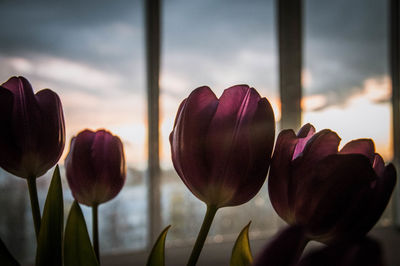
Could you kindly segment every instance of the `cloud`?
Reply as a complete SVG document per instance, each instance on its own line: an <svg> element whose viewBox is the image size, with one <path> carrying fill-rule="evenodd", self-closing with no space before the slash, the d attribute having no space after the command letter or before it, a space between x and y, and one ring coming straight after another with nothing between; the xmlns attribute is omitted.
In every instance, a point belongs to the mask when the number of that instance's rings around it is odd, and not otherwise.
<svg viewBox="0 0 400 266"><path fill-rule="evenodd" d="M25 74L36 88L50 87L58 92L63 99L69 128L76 130L85 125L92 127L103 126L122 127L145 117L145 62L143 1L74 1L64 2L40 1L30 2L20 2L4 1L0 3L0 23L5 26L0 28L0 59L2 63L0 78L5 81L10 75ZM161 93L163 128L170 128L179 104L194 88L204 85L210 86L219 97L225 88L240 83L245 83L254 87L271 101L279 122L280 114L275 6L273 1L206 0L200 1L168 0L163 2L162 26ZM344 108L361 94L373 102L386 102L390 94L387 84L387 70L387 3L373 0L334 1L307 0L304 9L304 103L308 111L315 111L333 107Z"/></svg>
<svg viewBox="0 0 400 266"><path fill-rule="evenodd" d="M317 94L313 94L315 95L305 96L303 97L301 101L301 107L303 111L317 111L322 109L325 107L326 107L327 102L327 98L325 95Z"/></svg>
<svg viewBox="0 0 400 266"><path fill-rule="evenodd" d="M143 10L142 1L79 1L57 2L50 1L18 2L2 1L0 5L0 25L8 25L0 28L0 35L2 39L0 46L0 57L8 57L21 58L32 61L39 57L48 58L57 58L71 63L75 63L108 72L117 72L128 77L135 77L142 82L144 73L144 47ZM139 90L144 87L134 86L129 89ZM128 81L124 84L128 87Z"/></svg>
<svg viewBox="0 0 400 266"><path fill-rule="evenodd" d="M371 0L340 1L328 1L310 0L305 2L304 46L305 62L304 67L313 74L313 82L304 88L307 94L327 94L332 102L339 103L355 92L354 90L360 89L364 80L372 76L379 76L387 74L388 68L388 11L387 2Z"/></svg>

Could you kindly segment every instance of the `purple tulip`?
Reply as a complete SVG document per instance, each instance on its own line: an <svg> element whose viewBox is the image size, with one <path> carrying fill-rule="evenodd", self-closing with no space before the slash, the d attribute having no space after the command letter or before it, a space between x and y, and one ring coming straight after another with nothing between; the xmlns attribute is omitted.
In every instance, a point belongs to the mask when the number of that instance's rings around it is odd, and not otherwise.
<svg viewBox="0 0 400 266"><path fill-rule="evenodd" d="M96 206L112 199L119 193L123 186L125 181L126 175L125 159L124 154L123 145L119 137L113 135L109 132L104 130L99 130L95 132L88 130L84 130L71 140L70 150L65 161L66 173L69 186L75 199L79 202L88 206Z"/></svg>
<svg viewBox="0 0 400 266"><path fill-rule="evenodd" d="M48 89L42 90L34 94L31 84L23 77L13 77L0 86L0 123L2 126L0 133L0 166L7 171L17 176L24 178L35 178L41 176L57 163L63 151L65 143L65 126L61 101L56 93Z"/></svg>
<svg viewBox="0 0 400 266"><path fill-rule="evenodd" d="M264 183L269 166L274 141L275 127L273 111L266 98L261 98L255 89L245 85L237 85L225 90L219 100L209 87L201 87L194 90L181 104L178 110L173 131L170 136L173 163L178 175L195 196L210 206L219 207L240 205L250 200L259 190Z"/></svg>
<svg viewBox="0 0 400 266"><path fill-rule="evenodd" d="M359 139L349 142L338 152L338 147L340 139L336 133L326 129L316 133L313 125L307 124L301 128L297 135L291 130L284 130L279 134L272 160L269 181L269 192L271 203L281 218L291 225L296 224L304 225L307 229L307 238L326 243L330 243L346 239L356 238L365 235L376 223L384 210L389 200L396 181L396 172L394 166L390 164L385 167L382 157L375 152L374 143L369 139Z"/></svg>
<svg viewBox="0 0 400 266"><path fill-rule="evenodd" d="M319 265L330 266L382 266L386 265L385 261L383 257L383 253L379 243L371 238L363 238L354 242L350 242L340 243L315 250L303 257L297 265L298 266L321 266Z"/></svg>
<svg viewBox="0 0 400 266"><path fill-rule="evenodd" d="M292 266L296 264L300 257L308 241L308 240L305 236L305 232L303 227L298 225L294 225L286 228L277 233L271 241L266 245L258 256L252 266Z"/></svg>

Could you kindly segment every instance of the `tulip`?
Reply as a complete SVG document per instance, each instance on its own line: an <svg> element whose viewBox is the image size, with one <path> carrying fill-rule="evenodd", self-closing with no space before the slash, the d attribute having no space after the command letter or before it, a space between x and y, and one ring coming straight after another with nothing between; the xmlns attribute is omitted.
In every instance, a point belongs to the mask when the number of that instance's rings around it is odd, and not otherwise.
<svg viewBox="0 0 400 266"><path fill-rule="evenodd" d="M178 110L173 130L170 137L173 164L179 176L192 193L198 198L207 204L207 214L194 249L201 249L214 216L218 208L243 204L253 198L264 183L269 166L274 141L275 127L273 111L266 98L261 98L255 89L245 85L237 85L225 90L219 100L209 87L201 87L194 90L181 104ZM194 265L197 260L200 250L190 258L189 265Z"/></svg>
<svg viewBox="0 0 400 266"><path fill-rule="evenodd" d="M29 179L41 176L57 163L63 151L65 143L65 126L61 102L57 94L47 88L34 94L31 84L23 77L13 77L0 86L0 121L2 125L2 129L0 132L0 166L7 171L16 176Z"/></svg>
<svg viewBox="0 0 400 266"><path fill-rule="evenodd" d="M381 156L376 153L373 141L369 139L359 139L349 142L338 152L338 147L340 139L336 133L327 129L315 133L315 129L312 125L308 124L301 128L297 135L291 130L283 130L278 137L271 165L269 180L269 193L271 202L278 215L290 225L299 224L305 226L307 238L329 244L347 239L355 239L363 236L375 225L388 203L396 181L396 171L392 164L385 165Z"/></svg>
<svg viewBox="0 0 400 266"><path fill-rule="evenodd" d="M193 194L208 205L220 207L240 205L250 200L259 190L264 183L269 166L274 138L274 117L272 109L266 98L261 98L256 90L245 85L238 85L225 90L219 100L208 87L200 87L193 91L180 105L175 121L175 125L170 137L173 164L178 174L187 187L191 190Z"/></svg>
<svg viewBox="0 0 400 266"><path fill-rule="evenodd" d="M108 201L115 197L121 190L125 182L126 176L126 172L124 152L122 143L118 136L114 136L110 132L103 130L99 130L95 132L88 130L84 130L71 140L70 149L65 161L66 172L67 180L73 196L78 202L92 207L93 221L93 241L95 252L99 260L98 235L98 205Z"/></svg>
<svg viewBox="0 0 400 266"><path fill-rule="evenodd" d="M297 266L318 266L322 265L329 266L335 266L339 265L344 266L382 266L386 265L380 245L377 241L371 238L366 237L354 242L350 242L340 243L315 250L311 252L301 259Z"/></svg>
<svg viewBox="0 0 400 266"><path fill-rule="evenodd" d="M101 130L95 132L88 130L84 130L71 140L70 149L65 161L66 173L68 183L74 197L78 202L88 206L94 206L108 201L115 197L120 191L124 184L126 176L125 159L124 154L123 145L118 136L114 136L109 131Z"/></svg>
<svg viewBox="0 0 400 266"><path fill-rule="evenodd" d="M271 241L266 245L258 256L252 266L291 266L295 265L298 261L308 241L305 236L305 231L303 227L299 225L295 225L285 228L277 233Z"/></svg>
<svg viewBox="0 0 400 266"><path fill-rule="evenodd" d="M0 167L12 174L26 179L28 185L36 236L39 234L41 217L39 204L37 195L36 178L44 174L57 163L63 151L65 143L65 125L61 101L56 93L48 89L44 89L34 94L31 84L23 77L13 77L0 86L0 123L2 126L0 133Z"/></svg>

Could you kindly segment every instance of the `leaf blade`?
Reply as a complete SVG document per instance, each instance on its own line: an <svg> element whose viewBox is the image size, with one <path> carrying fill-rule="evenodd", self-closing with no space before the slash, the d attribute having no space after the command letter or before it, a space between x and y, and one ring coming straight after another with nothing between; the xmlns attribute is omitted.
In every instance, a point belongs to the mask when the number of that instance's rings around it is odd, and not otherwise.
<svg viewBox="0 0 400 266"><path fill-rule="evenodd" d="M40 230L38 240L38 244L36 254L36 265L40 266L51 265L62 265L62 251L63 229L64 210L63 207L63 195L59 167L57 165L54 171L47 195L42 217Z"/></svg>
<svg viewBox="0 0 400 266"><path fill-rule="evenodd" d="M230 266L248 266L252 265L253 261L253 257L252 257L248 234L251 221L242 229L236 241L232 250L232 253L230 262Z"/></svg>
<svg viewBox="0 0 400 266"><path fill-rule="evenodd" d="M20 265L7 248L1 238L0 239L0 265L9 266L18 266Z"/></svg>
<svg viewBox="0 0 400 266"><path fill-rule="evenodd" d="M75 200L72 205L69 213L65 230L64 245L64 266L99 266L96 256L89 237L85 221L80 206Z"/></svg>
<svg viewBox="0 0 400 266"><path fill-rule="evenodd" d="M161 232L152 249L147 261L146 265L149 266L164 266L165 264L165 241L168 231L171 226L172 225L169 225Z"/></svg>

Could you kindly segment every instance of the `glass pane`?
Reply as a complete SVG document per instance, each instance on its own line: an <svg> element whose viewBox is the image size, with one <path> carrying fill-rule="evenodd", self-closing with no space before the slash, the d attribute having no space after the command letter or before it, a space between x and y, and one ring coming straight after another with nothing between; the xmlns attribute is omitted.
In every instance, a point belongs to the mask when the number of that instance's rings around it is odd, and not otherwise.
<svg viewBox="0 0 400 266"><path fill-rule="evenodd" d="M0 5L0 33L1 37L0 50L0 83L4 82L12 75L22 75L28 78L36 91L43 88L50 88L59 94L63 104L66 123L67 141L64 154L60 160L65 200L65 218L73 199L65 179L63 165L71 137L86 128L95 129L104 128L121 137L124 144L128 170L128 174L125 186L117 198L99 207L100 242L103 253L145 248L146 243L147 221L146 190L143 173L147 165L145 151L145 136L146 132L145 113L146 107L144 78L143 13L142 1L83 2L81 1L20 3L4 1ZM0 204L2 211L0 218L0 235L15 256L22 261L30 260L34 257L35 247L34 233L26 182L1 171L0 176ZM40 203L42 209L51 175L50 171L45 176L38 179ZM89 230L91 231L91 208L82 206Z"/></svg>
<svg viewBox="0 0 400 266"><path fill-rule="evenodd" d="M179 104L193 89L207 84L219 97L224 89L237 84L248 84L258 90L261 95L267 97L273 106L277 119L279 119L279 111L277 83L277 55L275 33L275 22L273 1L209 1L166 1L163 8L163 40L161 82L161 105L162 149L161 156L163 173L162 180L162 216L164 225L172 224L168 238L177 242L192 240L196 237L205 213L205 205L191 194L177 175L172 165L168 137L173 127L174 120ZM252 219L251 231L252 236L261 235L270 230L276 230L278 221L269 203L267 189L265 185L257 196L250 202L239 207L220 209L217 214L210 233L212 240L217 242L236 238L240 230Z"/></svg>
<svg viewBox="0 0 400 266"><path fill-rule="evenodd" d="M387 1L364 0L346 1L329 1L307 0L305 4L305 61L303 75L304 96L303 101L303 121L313 123L318 130L329 128L337 132L342 139L341 146L353 139L360 138L372 138L375 142L377 152L383 156L386 162L393 159L391 127L391 83L388 71L388 10ZM387 224L389 219L383 218L382 222Z"/></svg>

